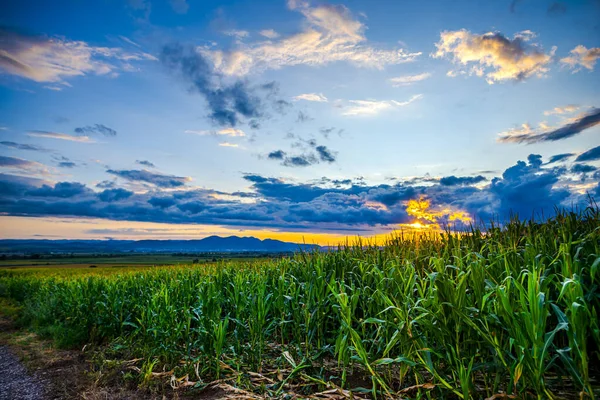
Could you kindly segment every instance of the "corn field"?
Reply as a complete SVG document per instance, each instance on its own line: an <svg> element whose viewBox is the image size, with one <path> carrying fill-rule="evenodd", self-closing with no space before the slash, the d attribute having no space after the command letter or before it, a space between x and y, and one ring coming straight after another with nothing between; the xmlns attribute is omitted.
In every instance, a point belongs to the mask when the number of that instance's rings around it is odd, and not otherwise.
<svg viewBox="0 0 600 400"><path fill-rule="evenodd" d="M450 232L419 236L398 234L382 247L360 242L327 252L300 253L287 259L166 267L108 274L86 271L80 274L0 271L0 295L22 304L21 322L67 346L92 344L110 347L122 359L139 359L134 370L138 384L169 378L172 386L202 386L219 379L266 397L305 397L337 387L357 398L594 398L599 396L600 358L600 329L598 317L600 306L600 211L593 206L581 212L560 211L545 223L515 220L504 226L458 234Z"/></svg>

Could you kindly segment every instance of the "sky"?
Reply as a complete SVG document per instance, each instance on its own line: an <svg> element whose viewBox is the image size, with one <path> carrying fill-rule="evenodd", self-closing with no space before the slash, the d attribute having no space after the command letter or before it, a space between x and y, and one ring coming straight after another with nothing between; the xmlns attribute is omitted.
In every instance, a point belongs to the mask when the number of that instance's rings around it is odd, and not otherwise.
<svg viewBox="0 0 600 400"><path fill-rule="evenodd" d="M503 222L512 214L524 218L552 216L556 207L583 208L600 196L600 0L397 1L318 1L72 0L3 2L0 18L0 238L181 239L238 235L326 244L350 236L379 237L398 230L436 229L448 225L458 228L493 220Z"/></svg>

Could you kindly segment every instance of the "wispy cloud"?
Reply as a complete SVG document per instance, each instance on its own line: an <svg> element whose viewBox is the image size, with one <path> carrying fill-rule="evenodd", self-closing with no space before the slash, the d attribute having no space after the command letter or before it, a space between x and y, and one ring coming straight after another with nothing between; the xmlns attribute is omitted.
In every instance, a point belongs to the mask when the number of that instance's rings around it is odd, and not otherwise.
<svg viewBox="0 0 600 400"><path fill-rule="evenodd" d="M0 168L10 169L14 169L26 172L41 174L47 174L47 169L45 165L40 163L19 158L0 155Z"/></svg>
<svg viewBox="0 0 600 400"><path fill-rule="evenodd" d="M600 146L597 146L581 154L577 157L575 161L577 162L592 161L600 160Z"/></svg>
<svg viewBox="0 0 600 400"><path fill-rule="evenodd" d="M238 148L239 146L238 144L227 142L222 142L218 144L218 145L222 147L227 147Z"/></svg>
<svg viewBox="0 0 600 400"><path fill-rule="evenodd" d="M226 30L228 31L223 31L223 34L234 37L239 40L240 40L249 36L249 32L244 30Z"/></svg>
<svg viewBox="0 0 600 400"><path fill-rule="evenodd" d="M551 110L545 111L544 110L544 115L548 116L551 115L556 115L567 114L572 113L580 109L582 107L575 105L566 105L568 106L556 107Z"/></svg>
<svg viewBox="0 0 600 400"><path fill-rule="evenodd" d="M240 129L229 128L225 128L217 131L217 134L220 135L235 137L244 137L245 135L244 131Z"/></svg>
<svg viewBox="0 0 600 400"><path fill-rule="evenodd" d="M451 77L459 73L466 73L485 78L489 84L506 81L520 81L535 76L544 76L548 71L548 66L551 62L556 48L552 49L549 53L545 53L540 46L529 42L536 35L529 31L525 31L518 33L511 39L498 32L491 32L480 35L472 33L464 29L456 31L445 31L441 33L440 40L436 45L437 51L431 55L436 58L448 57L453 63L458 65L458 70L448 72Z"/></svg>
<svg viewBox="0 0 600 400"><path fill-rule="evenodd" d="M155 164L147 160L136 160L135 163L141 165L151 168L154 168L155 166Z"/></svg>
<svg viewBox="0 0 600 400"><path fill-rule="evenodd" d="M146 170L117 170L109 169L105 172L132 182L141 182L148 183L157 187L164 188L174 188L183 187L187 182L191 181L191 178L157 173Z"/></svg>
<svg viewBox="0 0 600 400"><path fill-rule="evenodd" d="M410 104L415 101L420 99L423 95L419 94L412 96L409 100L402 102L391 100L350 100L351 106L348 106L342 114L346 116L375 115L383 111L396 107L402 107Z"/></svg>
<svg viewBox="0 0 600 400"><path fill-rule="evenodd" d="M281 106L287 102L276 98L278 87L276 82L252 87L247 80L224 80L223 74L215 69L208 57L199 52L197 48L192 46L185 46L175 43L163 47L160 55L160 59L164 66L175 76L179 78L188 85L190 91L201 95L206 101L209 112L208 117L217 124L224 127L233 127L245 120L255 121L260 118L264 117L264 104L271 104L276 112L282 112Z"/></svg>
<svg viewBox="0 0 600 400"><path fill-rule="evenodd" d="M224 128L219 130L213 131L215 130L185 130L184 133L200 135L201 136L214 135L223 136L238 137L242 137L247 136L243 130L234 128Z"/></svg>
<svg viewBox="0 0 600 400"><path fill-rule="evenodd" d="M102 124L93 124L95 125L75 128L74 132L81 135L96 134L100 134L104 136L117 136L117 131Z"/></svg>
<svg viewBox="0 0 600 400"><path fill-rule="evenodd" d="M364 24L355 18L345 6L324 5L313 7L304 2L288 2L290 9L300 12L304 17L304 28L301 32L274 40L264 41L242 45L231 51L212 50L207 48L201 51L212 60L217 70L230 75L245 75L252 71L275 69L296 65L323 65L339 61L346 61L362 67L381 68L387 65L413 61L422 53L407 53L401 49L379 49L366 45L365 28Z"/></svg>
<svg viewBox="0 0 600 400"><path fill-rule="evenodd" d="M0 32L0 68L8 73L26 78L38 82L52 82L67 85L66 80L73 77L91 74L100 75L115 74L121 71L131 71L137 69L130 63L140 61L157 60L153 55L139 51L127 51L121 48L95 47L83 41L73 41L64 38L26 35L3 28ZM56 86L50 86L53 91L60 88Z"/></svg>
<svg viewBox="0 0 600 400"><path fill-rule="evenodd" d="M393 87L407 86L427 79L432 75L429 73L421 73L423 74L409 75L401 76L389 79L389 80Z"/></svg>
<svg viewBox="0 0 600 400"><path fill-rule="evenodd" d="M573 69L573 73L579 72L583 68L593 71L598 58L600 58L600 47L592 48L589 49L582 45L577 45L574 49L570 51L570 56L561 59L560 62L565 65Z"/></svg>
<svg viewBox="0 0 600 400"><path fill-rule="evenodd" d="M526 123L517 128L514 128L504 132L499 133L498 141L508 143L528 143L528 144L546 141L555 141L565 139L576 135L588 129L600 124L600 109L594 108L587 113L583 113L576 117L567 119L560 126L549 126L544 123L539 124L537 128L532 127L530 124Z"/></svg>
<svg viewBox="0 0 600 400"><path fill-rule="evenodd" d="M280 36L277 32L272 29L265 29L267 30L263 30L259 31L259 34L269 39L274 39Z"/></svg>
<svg viewBox="0 0 600 400"><path fill-rule="evenodd" d="M302 100L316 102L326 102L328 101L327 97L322 94L323 93L307 93L305 94L301 94L293 97L293 100L298 101L298 100Z"/></svg>
<svg viewBox="0 0 600 400"><path fill-rule="evenodd" d="M96 141L87 136L76 136L63 133L54 132L37 130L27 131L27 135L32 137L36 137L49 138L76 142L89 143L94 143Z"/></svg>
<svg viewBox="0 0 600 400"><path fill-rule="evenodd" d="M40 152L48 152L51 151L43 147L34 145L18 143L10 141L2 141L0 144L7 147L19 150L37 151Z"/></svg>

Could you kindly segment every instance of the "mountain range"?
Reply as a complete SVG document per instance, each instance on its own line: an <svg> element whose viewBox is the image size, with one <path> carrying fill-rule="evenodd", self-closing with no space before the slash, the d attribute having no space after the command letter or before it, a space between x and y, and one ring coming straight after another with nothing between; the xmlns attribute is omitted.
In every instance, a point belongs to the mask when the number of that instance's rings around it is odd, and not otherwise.
<svg viewBox="0 0 600 400"><path fill-rule="evenodd" d="M8 239L0 240L0 253L109 253L136 252L140 253L181 252L191 253L200 252L292 252L300 250L309 250L321 248L317 245L302 244L269 239L262 240L254 237L244 237L232 236L226 237L210 236L202 239L186 240L70 240L26 239Z"/></svg>

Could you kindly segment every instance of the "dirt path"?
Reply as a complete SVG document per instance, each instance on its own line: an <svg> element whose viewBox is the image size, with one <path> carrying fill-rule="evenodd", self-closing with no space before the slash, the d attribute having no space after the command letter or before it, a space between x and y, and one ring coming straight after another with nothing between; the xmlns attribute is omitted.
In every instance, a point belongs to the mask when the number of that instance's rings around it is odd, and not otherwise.
<svg viewBox="0 0 600 400"><path fill-rule="evenodd" d="M10 350L7 346L0 346L0 399L5 400L35 400L44 399L44 383L38 378L29 374L24 366L20 361Z"/></svg>

